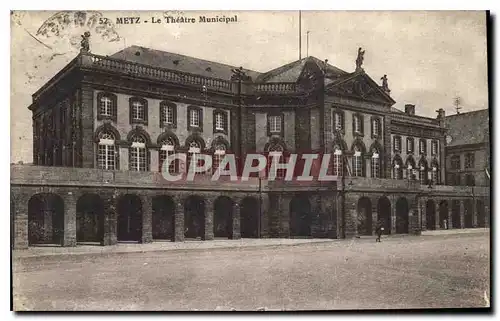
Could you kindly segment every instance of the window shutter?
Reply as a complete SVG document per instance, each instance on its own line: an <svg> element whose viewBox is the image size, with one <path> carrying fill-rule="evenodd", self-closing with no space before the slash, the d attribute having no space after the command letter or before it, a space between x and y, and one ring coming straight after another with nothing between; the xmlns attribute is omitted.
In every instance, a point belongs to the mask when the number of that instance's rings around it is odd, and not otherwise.
<svg viewBox="0 0 500 321"><path fill-rule="evenodd" d="M132 124L133 122L132 104L132 99L130 99L129 102L129 123Z"/></svg>
<svg viewBox="0 0 500 321"><path fill-rule="evenodd" d="M227 112L224 112L223 115L223 127L226 132L228 131L228 117Z"/></svg>
<svg viewBox="0 0 500 321"><path fill-rule="evenodd" d="M151 165L151 152L149 148L148 147L146 155L147 159L146 167L146 171L150 171Z"/></svg>
<svg viewBox="0 0 500 321"><path fill-rule="evenodd" d="M142 101L144 105L144 123L147 127L148 123L148 104L147 100L143 99L145 100Z"/></svg>
<svg viewBox="0 0 500 321"><path fill-rule="evenodd" d="M375 119L371 119L370 123L371 127L371 137L374 138L375 136L374 130L374 126L373 126L375 121L376 121Z"/></svg>
<svg viewBox="0 0 500 321"><path fill-rule="evenodd" d="M115 143L115 170L120 170L120 157L119 148L116 144L116 140Z"/></svg>
<svg viewBox="0 0 500 321"><path fill-rule="evenodd" d="M216 125L217 111L213 110L213 114L212 118L213 117L212 121L213 125L213 133L216 133Z"/></svg>
<svg viewBox="0 0 500 321"><path fill-rule="evenodd" d="M129 146L128 151L129 166L129 170L132 170L133 166L132 168L132 156L131 149Z"/></svg>
<svg viewBox="0 0 500 321"><path fill-rule="evenodd" d="M166 110L167 106L165 103L161 102L160 105L159 112L159 116L160 128L166 127L165 126L165 121L162 116L166 114Z"/></svg>
<svg viewBox="0 0 500 321"><path fill-rule="evenodd" d="M352 133L354 137L356 133L355 130L355 118L358 116L354 115L352 117Z"/></svg>
<svg viewBox="0 0 500 321"><path fill-rule="evenodd" d="M363 115L358 116L360 117L360 130L363 135L364 133L364 119Z"/></svg>
<svg viewBox="0 0 500 321"><path fill-rule="evenodd" d="M204 131L203 130L203 111L201 108L197 110L199 115L199 124L200 132Z"/></svg>
<svg viewBox="0 0 500 321"><path fill-rule="evenodd" d="M112 116L112 120L115 122L117 122L117 98L114 94L111 99L112 101L112 111L111 109Z"/></svg>
<svg viewBox="0 0 500 321"><path fill-rule="evenodd" d="M175 129L177 126L177 105L172 105L173 120L172 124Z"/></svg>

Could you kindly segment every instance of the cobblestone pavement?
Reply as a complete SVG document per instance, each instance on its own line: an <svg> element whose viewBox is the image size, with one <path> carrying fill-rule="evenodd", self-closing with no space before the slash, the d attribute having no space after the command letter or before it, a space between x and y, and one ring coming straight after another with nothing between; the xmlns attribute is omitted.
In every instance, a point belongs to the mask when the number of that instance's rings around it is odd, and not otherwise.
<svg viewBox="0 0 500 321"><path fill-rule="evenodd" d="M216 247L193 250L188 248L171 251L154 251L119 253L87 253L79 255L59 255L15 257L13 261L14 310L23 310L298 310L426 308L479 307L489 306L490 280L490 245L489 232L480 233L384 238L381 243L375 243L373 238L323 242L296 242L295 246L280 245L264 246Z"/></svg>

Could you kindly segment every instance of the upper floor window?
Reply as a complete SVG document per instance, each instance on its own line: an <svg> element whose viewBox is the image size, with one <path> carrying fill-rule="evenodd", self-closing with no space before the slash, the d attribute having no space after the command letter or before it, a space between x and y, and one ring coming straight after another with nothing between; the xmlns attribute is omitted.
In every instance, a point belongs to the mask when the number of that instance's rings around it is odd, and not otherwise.
<svg viewBox="0 0 500 321"><path fill-rule="evenodd" d="M172 156L175 152L175 145L173 139L170 137L165 138L160 144L161 146L159 152L159 159L160 173L163 169L163 163L168 160L167 159L167 158ZM174 173L178 173L179 169L179 164L177 159L173 160L168 159L169 163L170 164L167 164L168 171L170 174Z"/></svg>
<svg viewBox="0 0 500 321"><path fill-rule="evenodd" d="M340 131L344 130L344 115L342 112L338 111L332 111L332 130L335 131Z"/></svg>
<svg viewBox="0 0 500 321"><path fill-rule="evenodd" d="M437 154L438 152L438 141L434 140L433 140L431 144L431 155L433 156Z"/></svg>
<svg viewBox="0 0 500 321"><path fill-rule="evenodd" d="M401 137L399 136L394 136L394 151L400 152L401 150Z"/></svg>
<svg viewBox="0 0 500 321"><path fill-rule="evenodd" d="M432 184L439 184L439 167L437 163L438 162L433 162L431 166L431 176Z"/></svg>
<svg viewBox="0 0 500 321"><path fill-rule="evenodd" d="M269 130L271 134L276 133L281 133L282 129L282 116L280 115L270 115L268 118L269 126Z"/></svg>
<svg viewBox="0 0 500 321"><path fill-rule="evenodd" d="M341 149L337 144L334 148L333 159L333 175L336 176L342 176L343 174L343 159L342 154L343 154Z"/></svg>
<svg viewBox="0 0 500 321"><path fill-rule="evenodd" d="M109 132L101 132L99 135L98 150L97 154L98 166L99 169L111 170L115 169L116 158L115 145L115 138L113 134Z"/></svg>
<svg viewBox="0 0 500 321"><path fill-rule="evenodd" d="M425 139L420 139L419 142L419 153L422 155L426 154L426 143Z"/></svg>
<svg viewBox="0 0 500 321"><path fill-rule="evenodd" d="M364 176L363 175L363 157L361 149L357 146L355 146L354 151L353 158L352 156L353 170L353 176L358 177Z"/></svg>
<svg viewBox="0 0 500 321"><path fill-rule="evenodd" d="M168 125L171 126L175 126L177 121L176 118L176 106L174 103L166 102L161 102L160 105L160 126Z"/></svg>
<svg viewBox="0 0 500 321"><path fill-rule="evenodd" d="M354 114L356 115L353 115L353 130L355 134L361 134L363 133L362 116L358 114Z"/></svg>
<svg viewBox="0 0 500 321"><path fill-rule="evenodd" d="M147 100L140 98L130 98L130 122L133 123L143 123L147 124L148 117L147 116Z"/></svg>
<svg viewBox="0 0 500 321"><path fill-rule="evenodd" d="M101 115L106 116L111 116L111 114L112 102L110 98L106 96L103 96L100 101L100 111Z"/></svg>
<svg viewBox="0 0 500 321"><path fill-rule="evenodd" d="M269 177L281 178L285 177L286 173L286 169L279 169L278 170L277 165L284 162L284 148L281 144L277 143L278 144L274 144L269 148L268 153L268 159L267 163L268 169L268 173ZM274 169L273 173L271 170Z"/></svg>
<svg viewBox="0 0 500 321"><path fill-rule="evenodd" d="M213 172L217 171L220 172L224 169L222 168L220 168L220 164L224 158L226 153L226 148L224 144L217 144L214 149L213 162L212 166L213 168Z"/></svg>
<svg viewBox="0 0 500 321"><path fill-rule="evenodd" d="M372 136L373 138L378 137L381 135L381 122L379 118L372 118L372 122L371 120L372 126Z"/></svg>
<svg viewBox="0 0 500 321"><path fill-rule="evenodd" d="M459 170L461 167L460 161L460 157L459 155L455 155L451 157L451 169Z"/></svg>
<svg viewBox="0 0 500 321"><path fill-rule="evenodd" d="M116 119L116 96L113 94L104 92L100 92L97 97L98 109L98 111L97 116L98 120L105 118L109 119L110 118Z"/></svg>
<svg viewBox="0 0 500 321"><path fill-rule="evenodd" d="M189 122L190 120L190 126L193 127L199 127L200 123L200 116L198 111L196 110L191 110L190 113L190 117Z"/></svg>
<svg viewBox="0 0 500 321"><path fill-rule="evenodd" d="M475 166L475 157L474 153L467 153L465 156L465 168L467 169L474 168Z"/></svg>
<svg viewBox="0 0 500 321"><path fill-rule="evenodd" d="M203 125L203 112L202 108L194 106L188 106L188 110L187 114L188 120L188 130L193 129L200 131L202 131Z"/></svg>
<svg viewBox="0 0 500 321"><path fill-rule="evenodd" d="M376 149L374 149L372 153L371 162L371 177L376 178L380 178L380 155L378 150Z"/></svg>
<svg viewBox="0 0 500 321"><path fill-rule="evenodd" d="M407 139L407 153L413 153L414 151L414 142L413 138L409 137Z"/></svg>
<svg viewBox="0 0 500 321"><path fill-rule="evenodd" d="M398 156L397 155L393 161L393 175L394 179L402 179L403 177L403 164L402 159Z"/></svg>
<svg viewBox="0 0 500 321"><path fill-rule="evenodd" d="M139 135L135 135L132 139L132 143L129 149L129 169L132 171L147 171L148 166L148 152L146 146L146 141L143 137Z"/></svg>
<svg viewBox="0 0 500 321"><path fill-rule="evenodd" d="M228 126L227 118L227 114L225 111L217 110L215 110L213 115L214 129L213 127L214 132L221 132L226 133Z"/></svg>

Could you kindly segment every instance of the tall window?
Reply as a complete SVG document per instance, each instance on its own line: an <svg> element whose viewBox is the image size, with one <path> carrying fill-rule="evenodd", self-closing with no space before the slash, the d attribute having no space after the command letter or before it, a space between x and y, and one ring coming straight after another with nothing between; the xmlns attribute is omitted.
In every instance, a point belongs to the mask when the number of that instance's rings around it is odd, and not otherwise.
<svg viewBox="0 0 500 321"><path fill-rule="evenodd" d="M426 154L426 141L424 139L420 139L419 142L419 151L420 155L422 155Z"/></svg>
<svg viewBox="0 0 500 321"><path fill-rule="evenodd" d="M174 107L169 105L167 105L162 108L161 118L161 122L164 124L174 124L174 113L175 115Z"/></svg>
<svg viewBox="0 0 500 321"><path fill-rule="evenodd" d="M394 179L403 179L403 165L402 160L398 157L399 158L395 158L393 162L393 171L394 169L393 175Z"/></svg>
<svg viewBox="0 0 500 321"><path fill-rule="evenodd" d="M343 130L344 126L343 114L341 112L337 111L332 111L332 130L335 131L339 131Z"/></svg>
<svg viewBox="0 0 500 321"><path fill-rule="evenodd" d="M407 139L407 153L413 153L414 151L414 142L413 138L409 137Z"/></svg>
<svg viewBox="0 0 500 321"><path fill-rule="evenodd" d="M201 147L197 142L194 141L190 143L187 157L187 161L186 168L189 173L191 166L195 166L196 163L199 167L201 164L202 160L200 159Z"/></svg>
<svg viewBox="0 0 500 321"><path fill-rule="evenodd" d="M102 96L100 100L100 114L103 116L111 116L112 114L112 101L109 97L105 96Z"/></svg>
<svg viewBox="0 0 500 321"><path fill-rule="evenodd" d="M352 162L353 162L353 176L359 177L363 176L363 170L362 158L363 156L361 150L358 146L355 146L354 151Z"/></svg>
<svg viewBox="0 0 500 321"><path fill-rule="evenodd" d="M380 178L380 158L379 151L376 149L374 149L372 153L371 162L371 177L376 178Z"/></svg>
<svg viewBox="0 0 500 321"><path fill-rule="evenodd" d="M175 145L173 140L170 136L161 142L161 147L159 153L159 158L160 172L161 172L163 168L163 164L167 158L175 153ZM178 161L177 159L173 161L171 161L168 165L168 170L169 174L178 173L179 169Z"/></svg>
<svg viewBox="0 0 500 321"><path fill-rule="evenodd" d="M431 144L431 155L433 156L437 154L438 152L438 142L434 140L433 140Z"/></svg>
<svg viewBox="0 0 500 321"><path fill-rule="evenodd" d="M406 162L406 171L407 179L415 179L414 175L415 167L415 163L413 159L414 158L409 157Z"/></svg>
<svg viewBox="0 0 500 321"><path fill-rule="evenodd" d="M221 162L225 156L226 152L226 148L224 144L217 144L215 147L213 158L213 163L212 161L213 167L213 172L217 171L221 171L225 168L219 168Z"/></svg>
<svg viewBox="0 0 500 321"><path fill-rule="evenodd" d="M423 160L422 159L419 163L419 180L422 185L427 184L427 163Z"/></svg>
<svg viewBox="0 0 500 321"><path fill-rule="evenodd" d="M475 157L474 153L467 153L465 156L465 168L467 169L474 168L475 166Z"/></svg>
<svg viewBox="0 0 500 321"><path fill-rule="evenodd" d="M460 161L460 157L459 155L455 155L451 157L451 169L459 170L461 167Z"/></svg>
<svg viewBox="0 0 500 321"><path fill-rule="evenodd" d="M276 115L272 115L270 116L269 117L269 123L270 129L269 129L271 133L280 133L282 129L281 126L281 116Z"/></svg>
<svg viewBox="0 0 500 321"><path fill-rule="evenodd" d="M130 158L129 165L129 169L132 171L147 171L147 156L146 141L141 135L137 135L132 138L132 144L129 150L130 155L129 160Z"/></svg>
<svg viewBox="0 0 500 321"><path fill-rule="evenodd" d="M336 176L342 176L343 174L343 166L342 151L339 146L336 145L334 148L333 159L333 175Z"/></svg>
<svg viewBox="0 0 500 321"><path fill-rule="evenodd" d="M132 101L132 119L135 120L145 120L144 105L142 102L138 101L134 101L133 103Z"/></svg>
<svg viewBox="0 0 500 321"><path fill-rule="evenodd" d="M401 137L399 136L395 136L394 139L394 151L396 151L400 152L401 150Z"/></svg>
<svg viewBox="0 0 500 321"><path fill-rule="evenodd" d="M284 156L283 158L284 148L279 144L274 144L269 148L268 159L267 164L268 162L268 172L271 173L271 169L273 168L272 164L274 164L275 176L277 178L281 178L285 177L286 171L287 170L281 169L277 169L276 166L281 163L283 162Z"/></svg>
<svg viewBox="0 0 500 321"><path fill-rule="evenodd" d="M199 110L193 109L191 109L190 112L190 118L189 116L190 126L193 127L199 127L200 125L200 117Z"/></svg>
<svg viewBox="0 0 500 321"><path fill-rule="evenodd" d="M433 184L439 184L439 167L436 161L432 163L431 174L431 179Z"/></svg>
<svg viewBox="0 0 500 321"><path fill-rule="evenodd" d="M114 170L116 161L115 148L115 138L112 133L104 132L99 133L98 152L98 167L101 169L110 170Z"/></svg>
<svg viewBox="0 0 500 321"><path fill-rule="evenodd" d="M372 121L372 137L376 137L380 136L380 119L376 118L373 118Z"/></svg>
<svg viewBox="0 0 500 321"><path fill-rule="evenodd" d="M353 115L353 128L355 133L362 133L361 117L358 115Z"/></svg>

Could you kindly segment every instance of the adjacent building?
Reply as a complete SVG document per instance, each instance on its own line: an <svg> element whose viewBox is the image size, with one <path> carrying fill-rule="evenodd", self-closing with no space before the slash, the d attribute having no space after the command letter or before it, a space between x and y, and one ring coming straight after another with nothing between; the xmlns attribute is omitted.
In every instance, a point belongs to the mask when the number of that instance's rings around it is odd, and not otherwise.
<svg viewBox="0 0 500 321"><path fill-rule="evenodd" d="M435 118L416 116L416 106L407 103L404 112L394 108L386 78L380 86L358 64L354 72L345 71L314 57L307 57L266 72L260 72L133 45L110 56L100 56L84 50L34 94L30 109L33 115L33 166L12 165L11 170L11 203L14 247L22 248L32 244L49 243L73 246L80 242L97 242L107 245L123 241L150 242L155 239L173 240L254 237L309 237L342 238L372 234L376 221L380 220L388 233L418 233L426 229L475 227L489 225L489 190L478 177L474 187L446 185L449 178L448 153L454 147L445 141L454 116L447 117L441 108ZM224 155L233 154L241 161L247 153L256 152L270 157L278 155L284 163L292 153L332 154L327 172L337 180L305 182L281 180L285 173L279 171L277 181L255 176L247 182L198 180L173 183L162 180L161 169L163 162L170 153L185 153L189 161L201 154L213 155L215 171ZM172 174L186 171L186 163L174 162L167 168ZM481 150L490 150L486 143ZM476 162L482 157L477 151Z"/></svg>

